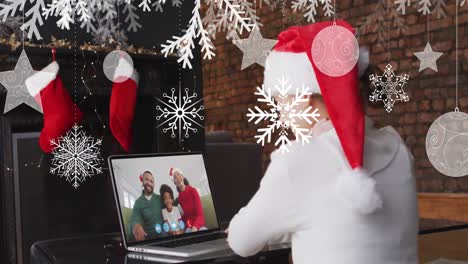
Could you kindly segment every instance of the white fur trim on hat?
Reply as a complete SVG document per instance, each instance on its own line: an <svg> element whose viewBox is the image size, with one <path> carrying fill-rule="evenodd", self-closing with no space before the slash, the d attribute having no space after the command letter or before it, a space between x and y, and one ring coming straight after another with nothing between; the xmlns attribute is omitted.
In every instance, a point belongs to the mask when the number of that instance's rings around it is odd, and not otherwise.
<svg viewBox="0 0 468 264"><path fill-rule="evenodd" d="M362 214L370 214L382 208L383 202L381 197L376 189L376 180L368 174L364 169L360 168L352 170L347 168L345 173L339 176L336 185L336 190L338 195L348 207Z"/></svg>
<svg viewBox="0 0 468 264"><path fill-rule="evenodd" d="M117 66L114 73L114 80L115 80L120 77L128 77L132 79L137 83L138 83L139 79L138 73L137 72L133 67L124 57L120 58Z"/></svg>
<svg viewBox="0 0 468 264"><path fill-rule="evenodd" d="M59 70L59 66L57 62L55 61L54 61L48 65L43 69L42 70L37 72L28 78L26 79L25 84L30 95L34 97L39 94L40 94L41 90L45 88L51 81L55 80Z"/></svg>
<svg viewBox="0 0 468 264"><path fill-rule="evenodd" d="M271 51L267 57L265 65L264 80L264 85L272 90L272 94L274 95L278 93L277 89L273 89L278 83L277 79L283 77L292 85L287 94L295 95L296 88L308 87L312 94L320 94L321 92L313 67L305 52L301 53Z"/></svg>
<svg viewBox="0 0 468 264"><path fill-rule="evenodd" d="M175 175L175 173L177 173L183 176L184 175L181 169L177 168L171 168L170 173L170 175L171 177Z"/></svg>

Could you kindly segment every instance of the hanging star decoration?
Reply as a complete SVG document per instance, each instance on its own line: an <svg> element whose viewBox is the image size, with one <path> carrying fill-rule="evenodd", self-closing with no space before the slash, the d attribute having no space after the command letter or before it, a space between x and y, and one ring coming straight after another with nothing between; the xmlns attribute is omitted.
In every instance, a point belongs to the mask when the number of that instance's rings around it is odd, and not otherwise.
<svg viewBox="0 0 468 264"><path fill-rule="evenodd" d="M420 61L419 72L423 71L424 69L429 68L435 71L436 72L438 72L437 64L436 61L444 54L441 52L434 52L429 42L427 42L427 43L424 50L425 51L413 53Z"/></svg>
<svg viewBox="0 0 468 264"><path fill-rule="evenodd" d="M0 83L4 86L7 91L7 93L4 110L4 114L15 108L23 103L28 105L32 108L41 113L42 113L42 108L34 99L30 94L27 89L25 84L25 80L36 72L32 67L28 57L24 49L23 49L18 60L14 70L8 71L0 72Z"/></svg>
<svg viewBox="0 0 468 264"><path fill-rule="evenodd" d="M251 32L247 39L241 39L234 42L234 43L243 53L243 57L242 61L241 70L243 70L249 66L255 63L265 67L266 58L269 52L274 46L277 42L277 40L271 39L264 39L261 34L258 28L256 26Z"/></svg>
<svg viewBox="0 0 468 264"><path fill-rule="evenodd" d="M387 64L385 68L384 72L382 76L371 74L369 78L374 88L374 89L369 97L369 101L373 102L382 101L384 104L385 110L389 113L394 109L394 105L396 101L405 102L409 102L409 97L403 88L409 79L409 75L405 74L396 76L394 72L391 64Z"/></svg>

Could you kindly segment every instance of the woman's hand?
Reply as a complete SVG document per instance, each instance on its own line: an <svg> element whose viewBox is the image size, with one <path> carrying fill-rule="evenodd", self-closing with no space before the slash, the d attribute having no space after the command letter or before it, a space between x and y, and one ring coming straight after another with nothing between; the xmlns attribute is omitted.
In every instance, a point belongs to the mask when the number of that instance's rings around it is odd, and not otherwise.
<svg viewBox="0 0 468 264"><path fill-rule="evenodd" d="M192 232L197 232L198 230L194 225L191 229Z"/></svg>
<svg viewBox="0 0 468 264"><path fill-rule="evenodd" d="M181 230L176 230L178 231L172 231L168 232L171 233L169 234L174 236L175 235L179 235L185 233Z"/></svg>

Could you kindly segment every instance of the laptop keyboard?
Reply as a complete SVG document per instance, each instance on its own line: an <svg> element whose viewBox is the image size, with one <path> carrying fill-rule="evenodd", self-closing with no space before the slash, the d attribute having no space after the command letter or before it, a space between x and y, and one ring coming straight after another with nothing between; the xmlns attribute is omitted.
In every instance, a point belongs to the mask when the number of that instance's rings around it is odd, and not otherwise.
<svg viewBox="0 0 468 264"><path fill-rule="evenodd" d="M152 244L149 246L154 246L171 248L180 247L192 244L200 243L219 239L224 238L227 236L222 232L217 232L215 233L198 236L186 238L179 239Z"/></svg>

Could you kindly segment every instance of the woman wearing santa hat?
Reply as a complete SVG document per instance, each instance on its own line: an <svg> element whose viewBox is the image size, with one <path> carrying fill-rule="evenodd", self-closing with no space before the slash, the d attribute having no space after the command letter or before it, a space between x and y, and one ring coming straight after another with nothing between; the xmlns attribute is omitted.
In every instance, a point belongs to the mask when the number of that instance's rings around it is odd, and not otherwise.
<svg viewBox="0 0 468 264"><path fill-rule="evenodd" d="M185 232L193 232L201 230L206 230L205 221L202 204L198 191L194 187L190 186L188 180L184 176L182 170L175 168L171 168L169 174L173 179L175 185L179 194L178 197L178 201L184 213L184 221L187 228Z"/></svg>
<svg viewBox="0 0 468 264"><path fill-rule="evenodd" d="M272 241L286 235L291 237L292 257L295 264L414 264L418 263L417 244L418 214L413 165L413 157L396 131L391 127L376 129L370 119L365 117L359 91L357 66L346 74L338 77L327 76L318 70L312 59L311 48L313 40L320 30L333 25L332 21L292 27L281 33L277 45L267 57L264 80L265 87L274 87L277 78L284 76L293 82L293 87L309 86L313 92L309 102L321 114L321 121L309 126L313 138L305 145L295 141L286 154L272 152L270 165L263 178L259 189L250 202L235 215L229 225L228 244L238 255L247 256L257 253ZM352 27L344 21L337 21L336 24L354 32Z"/></svg>

